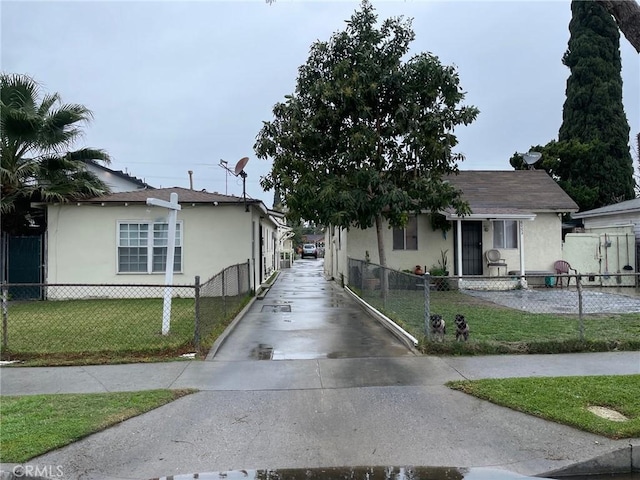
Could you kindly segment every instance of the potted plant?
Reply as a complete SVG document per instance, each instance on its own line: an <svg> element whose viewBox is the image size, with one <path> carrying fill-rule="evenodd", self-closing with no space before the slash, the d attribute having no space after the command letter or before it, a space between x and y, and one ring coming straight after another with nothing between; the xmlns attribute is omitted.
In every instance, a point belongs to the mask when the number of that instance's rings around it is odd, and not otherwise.
<svg viewBox="0 0 640 480"><path fill-rule="evenodd" d="M438 259L438 267L444 272L444 276L448 276L449 275L448 262L448 256L447 258L448 249L446 250L441 250L441 257L439 261Z"/></svg>
<svg viewBox="0 0 640 480"><path fill-rule="evenodd" d="M429 273L433 277L433 282L436 290L440 291L443 290L449 290L449 284L447 278L449 274L448 265L448 258L447 256L448 250L441 250L441 256L436 265L435 264L430 268Z"/></svg>

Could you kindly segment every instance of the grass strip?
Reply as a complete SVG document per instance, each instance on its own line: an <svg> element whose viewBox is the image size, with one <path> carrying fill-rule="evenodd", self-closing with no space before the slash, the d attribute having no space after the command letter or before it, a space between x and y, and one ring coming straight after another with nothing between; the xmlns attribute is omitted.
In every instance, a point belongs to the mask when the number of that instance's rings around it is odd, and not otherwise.
<svg viewBox="0 0 640 480"><path fill-rule="evenodd" d="M7 327L7 347L0 346L0 357L4 360L18 360L29 366L134 363L173 360L178 359L182 354L194 352L195 318L195 302L193 298L173 298L172 303L170 332L166 336L161 333L163 302L161 298L130 298L126 299L95 299L16 302L9 307ZM204 357L217 337L251 299L249 295L218 297L204 296L200 298L199 324L200 328L200 343L199 354ZM0 326L0 337L5 334Z"/></svg>
<svg viewBox="0 0 640 480"><path fill-rule="evenodd" d="M22 396L1 396L0 401L0 461L6 463L21 463L54 449L59 448L113 425L166 404L196 391L189 389L180 390L160 390L88 394L65 394Z"/></svg>
<svg viewBox="0 0 640 480"><path fill-rule="evenodd" d="M480 298L471 296L458 291L430 292L430 312L442 315L447 323L447 334L443 343L427 341L425 330L424 291L390 291L384 302L379 293L356 291L365 301L382 312L418 339L422 353L455 355L522 353L562 353L591 351L640 350L640 313L618 314L602 314L586 315L583 321L584 339L580 340L580 323L578 315L545 313L534 313L501 306ZM455 342L455 314L463 314L469 324L471 334L469 342Z"/></svg>
<svg viewBox="0 0 640 480"><path fill-rule="evenodd" d="M529 378L488 379L469 381L456 381L447 383L449 387L505 407L586 431L614 439L640 437L640 374L639 375L599 376ZM627 417L627 421L615 421L603 418L586 409L593 406L605 407L616 411Z"/></svg>

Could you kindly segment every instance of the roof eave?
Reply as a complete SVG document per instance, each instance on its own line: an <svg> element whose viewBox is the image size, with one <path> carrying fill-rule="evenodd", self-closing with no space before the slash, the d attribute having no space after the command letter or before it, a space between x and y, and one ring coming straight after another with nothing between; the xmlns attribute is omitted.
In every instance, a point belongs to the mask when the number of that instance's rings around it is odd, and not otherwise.
<svg viewBox="0 0 640 480"><path fill-rule="evenodd" d="M440 212L449 220L527 220L531 221L535 219L537 215L534 213L521 213L523 214L507 213L473 214L459 215L455 213L445 212Z"/></svg>
<svg viewBox="0 0 640 480"><path fill-rule="evenodd" d="M588 212L572 214L572 218L579 219L599 217L609 216L623 214L629 214L640 213L640 208L635 208L633 209L617 210L613 211L605 212L590 213Z"/></svg>

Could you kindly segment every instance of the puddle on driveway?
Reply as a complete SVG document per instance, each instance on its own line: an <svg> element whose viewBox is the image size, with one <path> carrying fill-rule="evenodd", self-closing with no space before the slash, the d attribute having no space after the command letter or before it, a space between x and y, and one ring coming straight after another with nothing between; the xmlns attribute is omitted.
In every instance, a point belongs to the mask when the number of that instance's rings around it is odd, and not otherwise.
<svg viewBox="0 0 640 480"><path fill-rule="evenodd" d="M273 357L273 347L270 345L264 344L260 344L252 350L251 353L251 358L254 358L258 360L271 360Z"/></svg>
<svg viewBox="0 0 640 480"><path fill-rule="evenodd" d="M291 305L285 304L279 304L277 305L263 305L261 309L261 312L277 313L282 312L291 312Z"/></svg>
<svg viewBox="0 0 640 480"><path fill-rule="evenodd" d="M535 479L540 480L545 477L529 477L502 470L479 468L429 467L342 467L338 468L311 468L289 469L259 470L236 470L220 472L199 473L162 477L151 480L189 480L193 479L206 480L240 480L331 480L338 479L361 480L512 480Z"/></svg>

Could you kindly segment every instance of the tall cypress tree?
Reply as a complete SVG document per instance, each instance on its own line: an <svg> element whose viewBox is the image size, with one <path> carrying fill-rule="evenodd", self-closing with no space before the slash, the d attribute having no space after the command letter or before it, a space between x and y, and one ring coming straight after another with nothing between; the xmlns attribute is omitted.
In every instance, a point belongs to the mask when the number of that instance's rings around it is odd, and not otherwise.
<svg viewBox="0 0 640 480"><path fill-rule="evenodd" d="M582 211L634 198L633 164L630 152L629 139L630 128L622 105L622 80L621 76L620 37L617 25L608 12L598 2L573 0L571 4L572 18L569 26L570 38L563 62L571 71L566 88L566 98L563 109L563 120L559 133L558 141L579 146L583 153L578 157L574 156L561 158L557 172L569 191L575 188L591 190L590 201L581 202L577 199Z"/></svg>

